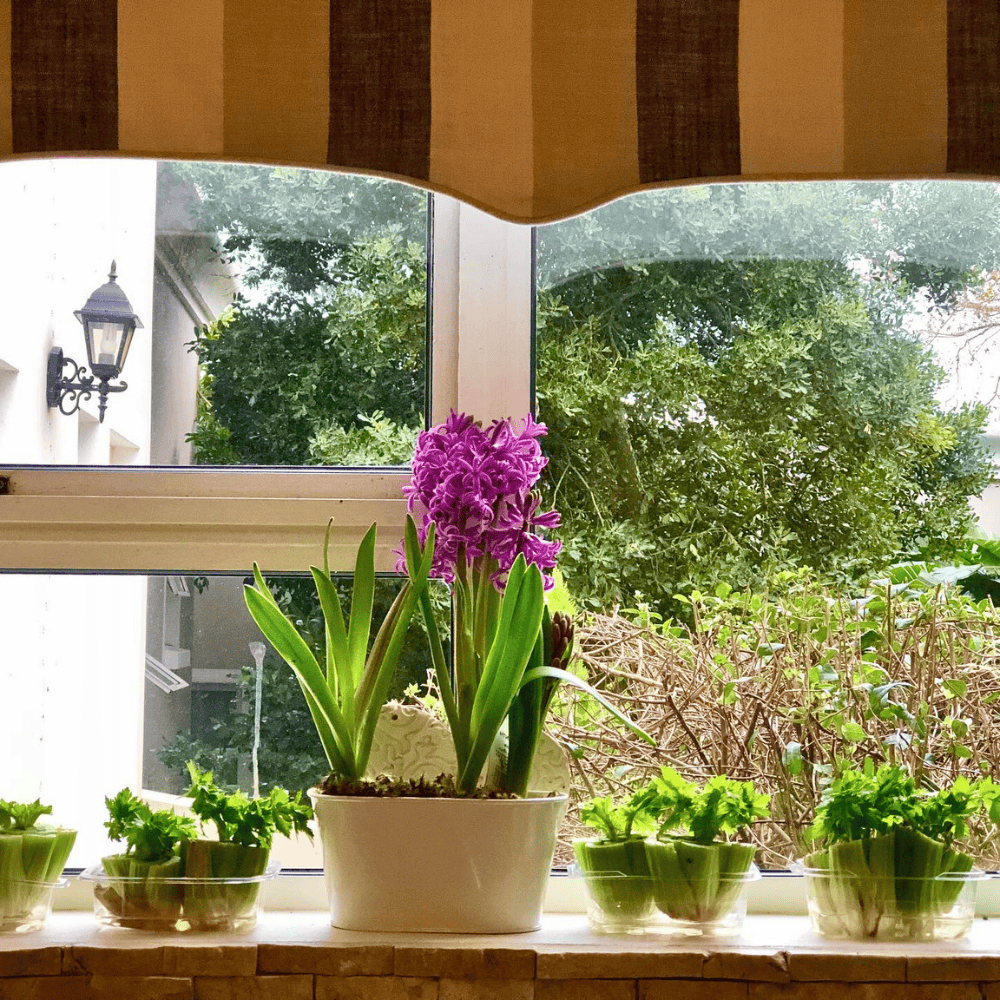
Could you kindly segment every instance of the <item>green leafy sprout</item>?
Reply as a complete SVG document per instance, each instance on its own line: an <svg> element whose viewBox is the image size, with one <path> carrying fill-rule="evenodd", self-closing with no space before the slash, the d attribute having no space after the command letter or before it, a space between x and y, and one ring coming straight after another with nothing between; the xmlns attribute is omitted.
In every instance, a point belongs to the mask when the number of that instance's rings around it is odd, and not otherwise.
<svg viewBox="0 0 1000 1000"><path fill-rule="evenodd" d="M615 806L611 797L595 798L580 806L580 817L583 823L600 831L604 840L608 842L619 842L628 840L636 836L644 836L651 831L652 823L650 808L654 798L652 790L648 787L635 791L624 805Z"/></svg>
<svg viewBox="0 0 1000 1000"><path fill-rule="evenodd" d="M324 539L324 568L310 567L325 622L326 657L325 672L293 621L282 612L256 564L253 569L255 586L245 586L244 595L248 610L265 637L293 671L301 687L333 774L360 781L365 773L376 726L414 610L424 595L435 549L433 525L421 552L413 519L408 514L404 539L408 576L368 651L368 643L372 620L375 580L374 557L377 525L371 524L357 551L349 624L345 620L339 596L329 570L330 521Z"/></svg>
<svg viewBox="0 0 1000 1000"><path fill-rule="evenodd" d="M23 831L33 828L40 816L52 813L52 805L43 805L37 799L32 803L27 804L5 800L0 800L0 831Z"/></svg>
<svg viewBox="0 0 1000 1000"><path fill-rule="evenodd" d="M807 834L810 839L824 841L829 844L849 842L887 834L899 828L911 829L948 846L968 833L968 820L986 804L990 811L1000 813L1000 788L987 779L975 784L960 775L949 787L932 792L918 788L913 778L900 766L884 764L876 769L869 757L861 770L855 768L845 771L832 781L816 811L815 819Z"/></svg>
<svg viewBox="0 0 1000 1000"><path fill-rule="evenodd" d="M192 760L187 765L192 783L186 794L193 798L192 810L203 824L214 823L220 841L250 847L271 848L275 832L288 836L294 831L304 833L311 838L313 833L307 825L313 814L308 802L302 800L299 792L292 799L284 789L274 787L267 797L250 799L240 791L228 793L215 786L212 771L201 771Z"/></svg>
<svg viewBox="0 0 1000 1000"><path fill-rule="evenodd" d="M105 824L110 840L126 842L126 854L133 855L136 861L151 862L170 858L181 842L193 839L198 835L196 825L190 817L181 816L169 810L153 810L126 787L113 798L104 798L111 818Z"/></svg>
<svg viewBox="0 0 1000 1000"><path fill-rule="evenodd" d="M648 787L652 796L649 807L658 818L660 828L658 836L662 837L671 833L685 831L697 843L708 844L723 837L728 838L748 828L758 819L766 819L769 815L770 795L756 793L752 782L741 782L719 774L709 778L702 787L686 780L672 768L664 767L659 777L653 778Z"/></svg>

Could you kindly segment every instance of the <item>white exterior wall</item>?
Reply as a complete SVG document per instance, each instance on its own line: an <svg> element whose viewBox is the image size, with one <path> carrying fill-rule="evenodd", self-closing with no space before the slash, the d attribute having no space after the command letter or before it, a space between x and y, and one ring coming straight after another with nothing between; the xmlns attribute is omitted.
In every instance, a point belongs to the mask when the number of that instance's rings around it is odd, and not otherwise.
<svg viewBox="0 0 1000 1000"><path fill-rule="evenodd" d="M0 455L7 464L141 464L149 462L153 266L156 162L64 160L14 162L0 166L0 286L5 313L0 335ZM97 860L104 848L105 797L127 785L140 788L146 615L146 579L139 577L0 574L0 622L4 653L0 660L0 698L6 723L0 727L0 798L40 799L55 806L53 819L80 829L70 866L83 866ZM45 406L45 382L48 353L56 345L79 364L87 363L81 326L73 314L106 279L113 258L118 264L119 283L146 328L136 331L123 375L130 389L110 396L104 424L97 424L97 395L70 417Z"/></svg>

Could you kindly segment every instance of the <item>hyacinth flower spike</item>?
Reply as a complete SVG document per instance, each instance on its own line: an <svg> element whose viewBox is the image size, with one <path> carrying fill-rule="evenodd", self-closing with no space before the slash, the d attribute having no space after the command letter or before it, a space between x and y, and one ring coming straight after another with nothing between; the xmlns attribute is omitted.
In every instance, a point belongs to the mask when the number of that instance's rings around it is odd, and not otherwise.
<svg viewBox="0 0 1000 1000"><path fill-rule="evenodd" d="M422 546L436 529L436 546L431 574L451 584L454 615L454 684L449 673L428 594L422 590L419 600L428 633L435 674L456 750L460 791L473 792L492 753L507 759L497 778L501 790L524 795L544 715L557 684L564 681L584 688L610 708L588 685L553 660L550 629L544 606L544 591L554 583L546 571L553 569L560 546L539 534L559 525L557 511L539 512L540 498L535 487L546 462L537 439L546 432L529 414L518 431L509 420L496 420L486 429L469 416L452 412L447 420L419 436L409 484L403 488L411 513L420 512L419 542ZM423 562L423 551L418 559L399 559L397 569ZM611 708L620 719L647 739L629 720ZM500 748L505 721L507 725L507 748ZM568 647L561 649L568 663Z"/></svg>

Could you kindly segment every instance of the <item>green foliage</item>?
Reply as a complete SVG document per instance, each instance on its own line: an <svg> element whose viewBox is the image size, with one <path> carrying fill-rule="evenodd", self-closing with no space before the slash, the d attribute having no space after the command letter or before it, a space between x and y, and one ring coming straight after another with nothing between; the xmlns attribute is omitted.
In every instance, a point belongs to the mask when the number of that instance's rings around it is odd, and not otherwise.
<svg viewBox="0 0 1000 1000"><path fill-rule="evenodd" d="M580 818L583 823L600 831L603 839L609 842L625 841L638 834L643 835L651 830L652 819L651 808L653 796L649 787L637 790L622 806L615 806L611 797L596 797L580 805Z"/></svg>
<svg viewBox="0 0 1000 1000"><path fill-rule="evenodd" d="M239 792L228 793L214 785L213 772L200 770L193 761L187 764L192 783L186 794L193 798L192 809L203 825L210 822L215 825L219 841L250 847L270 848L276 832L288 837L294 832L301 832L313 837L307 821L313 816L311 808L297 792L293 800L283 788L272 788L268 796L251 799Z"/></svg>
<svg viewBox="0 0 1000 1000"><path fill-rule="evenodd" d="M43 806L37 798L33 803L26 804L7 800L0 800L0 831L23 831L33 828L40 816L52 814L52 805Z"/></svg>
<svg viewBox="0 0 1000 1000"><path fill-rule="evenodd" d="M414 452L419 428L401 426L389 419L379 410L370 415L359 414L357 419L362 426L345 428L335 423L317 427L310 443L310 454L318 464L349 467L353 466L362 467L389 465L406 465Z"/></svg>
<svg viewBox="0 0 1000 1000"><path fill-rule="evenodd" d="M630 198L538 231L537 372L539 418L549 425L544 499L563 513L561 570L577 604L590 610L643 601L663 616L684 611L674 594L711 590L718 581L761 590L777 573L807 571L832 586L862 579L902 558L949 558L972 525L967 498L980 492L991 473L981 438L987 415L982 406L946 411L933 398L942 374L911 328L950 305L1000 262L993 234L1000 220L1000 196L992 185L847 183L692 187ZM426 199L409 188L383 181L265 168L242 173L227 165L172 164L160 180L192 185L191 213L205 230L219 233L220 252L243 268L247 292L218 323L195 334L204 376L194 439L198 462L225 464L397 464L405 461L425 414Z"/></svg>
<svg viewBox="0 0 1000 1000"><path fill-rule="evenodd" d="M810 836L830 844L848 842L889 833L901 827L910 829L950 846L954 839L963 837L968 829L968 820L980 809L981 801L974 785L961 775L948 787L932 793L918 789L914 779L901 767L884 764L876 770L869 757L862 769L852 768L844 771L832 781L817 809Z"/></svg>
<svg viewBox="0 0 1000 1000"><path fill-rule="evenodd" d="M906 553L944 554L957 545L972 524L966 498L979 493L992 474L981 438L987 414L981 406L944 412L933 396L943 376L929 351L909 332L915 314L948 306L994 262L996 247L985 231L1000 218L1000 196L981 187L879 185L766 186L689 189L629 200L539 231L538 415L549 427L546 499L562 511L563 570L576 598L588 609L630 603L638 592L663 614L678 612L673 593L710 589L718 580L758 588L777 572L806 568L832 584L857 580Z"/></svg>
<svg viewBox="0 0 1000 1000"><path fill-rule="evenodd" d="M652 793L651 801L648 807L660 823L660 836L680 830L685 831L698 843L710 844L722 835L727 837L740 833L756 821L769 817L770 794L757 794L752 783L736 781L721 775L711 776L700 789L695 783L687 781L672 768L664 767L659 777L655 777L648 786Z"/></svg>
<svg viewBox="0 0 1000 1000"><path fill-rule="evenodd" d="M213 164L161 164L160 184L164 197L184 200L186 211L203 231L218 234L220 256L237 267L245 292L237 296L231 309L211 326L196 329L193 345L203 372L196 427L191 436L199 464L354 465L353 457L389 465L405 462L411 450L406 443L425 423L427 196L399 183L319 172Z"/></svg>
<svg viewBox="0 0 1000 1000"><path fill-rule="evenodd" d="M301 687L332 773L355 779L364 777L378 716L385 701L409 623L419 600L427 606L426 587L434 550L434 529L429 530L424 551L419 551L415 524L408 514L405 539L408 579L385 617L369 650L375 587L374 554L377 525L372 525L359 545L353 578L353 592L349 622L345 622L339 596L328 567L329 524L325 541L323 568L310 568L324 620L325 648L325 670L320 666L307 638L291 617L283 611L254 563L254 586L243 587L247 607L260 630L293 671Z"/></svg>
<svg viewBox="0 0 1000 1000"><path fill-rule="evenodd" d="M125 787L113 798L104 798L111 818L105 824L110 839L116 841L126 840L126 853L134 856L135 860L142 862L160 861L173 855L178 845L182 841L194 839L197 835L195 823L190 817L180 816L169 810L154 811Z"/></svg>

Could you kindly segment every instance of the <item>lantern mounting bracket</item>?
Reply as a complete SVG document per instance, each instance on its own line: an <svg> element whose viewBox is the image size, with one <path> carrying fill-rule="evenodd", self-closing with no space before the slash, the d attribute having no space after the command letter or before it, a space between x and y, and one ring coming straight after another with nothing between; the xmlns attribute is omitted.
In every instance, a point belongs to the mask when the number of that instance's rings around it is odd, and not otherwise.
<svg viewBox="0 0 1000 1000"><path fill-rule="evenodd" d="M108 395L112 393L125 391L128 387L126 382L115 385L99 373L87 375L85 366L79 366L73 359L65 357L61 348L55 347L50 350L47 367L46 401L49 408L57 406L62 414L69 416L76 412L84 400L89 400L95 391L99 396L99 422L103 422ZM62 375L63 367L72 367L72 373L67 376Z"/></svg>

